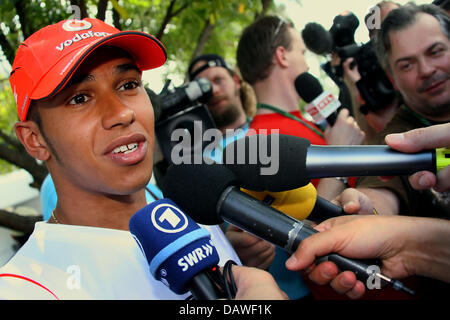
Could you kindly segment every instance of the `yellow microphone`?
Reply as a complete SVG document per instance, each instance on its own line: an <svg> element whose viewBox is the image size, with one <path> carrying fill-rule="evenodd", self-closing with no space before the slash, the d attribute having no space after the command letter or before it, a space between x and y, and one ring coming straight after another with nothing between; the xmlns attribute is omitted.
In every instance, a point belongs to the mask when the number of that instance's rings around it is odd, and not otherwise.
<svg viewBox="0 0 450 320"><path fill-rule="evenodd" d="M317 197L317 192L312 183L306 184L306 186L287 191L279 192L273 192L265 191L261 192L253 191L241 188L242 191L261 201L266 203L278 210L298 220L302 220L308 217L312 211L315 205Z"/></svg>
<svg viewBox="0 0 450 320"><path fill-rule="evenodd" d="M310 183L302 187L286 191L279 192L261 191L254 191L241 188L242 191L284 213L298 220L303 220L307 218L312 221L316 222L320 222L330 218L345 215L345 213L342 208L317 195L317 192L312 183Z"/></svg>

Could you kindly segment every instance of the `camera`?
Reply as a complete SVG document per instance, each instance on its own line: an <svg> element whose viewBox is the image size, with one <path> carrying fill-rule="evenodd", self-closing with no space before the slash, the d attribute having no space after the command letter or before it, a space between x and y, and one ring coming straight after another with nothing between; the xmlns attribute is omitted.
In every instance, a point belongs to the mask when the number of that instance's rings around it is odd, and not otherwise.
<svg viewBox="0 0 450 320"><path fill-rule="evenodd" d="M359 21L357 17L351 12L345 12L333 18L333 24L329 31L330 32L334 47L337 48L345 47L350 45L355 44L354 37L355 32L359 25Z"/></svg>
<svg viewBox="0 0 450 320"><path fill-rule="evenodd" d="M375 111L383 108L393 101L396 96L396 93L394 88L378 61L373 46L373 42L372 40L360 46L356 45L351 45L336 49L337 53L343 62L350 57L354 58L353 64L357 65L361 78L356 84L357 87L361 95L365 102L365 104L361 106L360 110L363 114L367 114L370 111Z"/></svg>
<svg viewBox="0 0 450 320"><path fill-rule="evenodd" d="M161 103L161 118L169 117L185 109L190 106L193 106L198 103L205 104L212 96L212 84L207 78L200 78L192 81L187 84L171 90L167 89L171 81L168 81L159 96Z"/></svg>
<svg viewBox="0 0 450 320"><path fill-rule="evenodd" d="M356 84L359 91L366 104L359 109L364 114L373 111L379 110L385 107L395 99L396 93L394 88L378 61L374 49L373 40L361 45L356 44L354 37L355 32L359 24L358 18L352 12L347 12L337 16L333 20L333 24L329 31L315 23L311 23L307 24L302 32L302 36L308 49L318 54L326 54L333 52L337 54L341 60L341 64L333 67L329 61L321 67L336 83L340 88L342 84L343 69L342 65L345 60L352 57L354 61L350 67L357 65L361 78Z"/></svg>
<svg viewBox="0 0 450 320"><path fill-rule="evenodd" d="M354 14L350 13L349 14L336 16L330 31L334 45L334 50L343 62L350 57L354 58L353 65L357 65L361 78L356 84L361 95L365 102L360 111L364 114L381 109L393 101L396 96L396 91L379 63L375 53L373 42L372 40L362 45L357 45L354 40L354 34L359 24L357 18ZM343 73L342 65L336 70L337 76L342 77Z"/></svg>
<svg viewBox="0 0 450 320"><path fill-rule="evenodd" d="M182 146L185 152L192 153L200 148L203 150L203 140L194 134L199 131L202 132L210 128L217 128L205 104L212 96L212 85L210 81L205 78L200 78L192 81L185 85L169 90L167 88L171 81L167 82L161 93L158 95L159 107L157 119L155 125L155 134L164 158L169 164L172 163L171 158L171 154L173 147L181 141L172 141L172 133L176 130L182 132L181 143L188 141L188 145Z"/></svg>

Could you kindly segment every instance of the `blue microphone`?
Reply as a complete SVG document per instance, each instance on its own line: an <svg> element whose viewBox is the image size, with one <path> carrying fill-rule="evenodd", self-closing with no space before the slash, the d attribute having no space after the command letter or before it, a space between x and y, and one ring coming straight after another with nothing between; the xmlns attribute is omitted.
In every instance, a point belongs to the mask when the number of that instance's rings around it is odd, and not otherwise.
<svg viewBox="0 0 450 320"><path fill-rule="evenodd" d="M219 298L218 289L213 283L208 272L217 266L219 262L219 256L208 231L202 228L186 214L172 201L166 198L152 202L134 214L129 223L129 229L147 260L149 264L150 271L154 278L164 283L176 294L183 294L190 290L195 299L202 300L214 300Z"/></svg>

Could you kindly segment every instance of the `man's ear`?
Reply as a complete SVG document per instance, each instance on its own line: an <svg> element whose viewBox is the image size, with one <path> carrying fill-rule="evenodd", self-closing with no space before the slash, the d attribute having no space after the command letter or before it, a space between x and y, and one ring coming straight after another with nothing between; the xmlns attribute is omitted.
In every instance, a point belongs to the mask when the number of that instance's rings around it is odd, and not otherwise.
<svg viewBox="0 0 450 320"><path fill-rule="evenodd" d="M233 77L233 79L236 85L237 89L240 89L241 87L241 82L239 76L236 74L234 74Z"/></svg>
<svg viewBox="0 0 450 320"><path fill-rule="evenodd" d="M42 161L46 161L50 158L50 154L48 146L37 124L33 121L20 121L15 124L14 128L16 135L29 154L33 157L37 159Z"/></svg>
<svg viewBox="0 0 450 320"><path fill-rule="evenodd" d="M274 62L284 68L288 67L288 62L286 58L286 48L285 48L282 46L278 46L275 51L274 56Z"/></svg>

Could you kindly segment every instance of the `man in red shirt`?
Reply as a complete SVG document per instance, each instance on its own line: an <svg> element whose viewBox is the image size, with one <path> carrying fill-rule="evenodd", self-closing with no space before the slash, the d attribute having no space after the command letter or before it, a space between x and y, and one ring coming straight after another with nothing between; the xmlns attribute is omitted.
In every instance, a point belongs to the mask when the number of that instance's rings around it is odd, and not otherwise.
<svg viewBox="0 0 450 320"><path fill-rule="evenodd" d="M265 16L246 28L241 36L237 50L237 63L244 80L253 86L257 99L257 113L250 123L250 132L263 133L271 133L271 129L277 129L278 133L296 136L307 139L314 145L342 145L361 144L364 138L364 134L346 109L340 112L334 126L327 128L324 132L301 115L299 108L300 97L295 88L295 79L309 69L305 61L304 53L305 49L302 39L291 23L274 16ZM298 274L287 273L284 269L283 252L278 252L273 259L273 249L266 242L255 237L234 227L230 227L227 232L227 236L240 256L242 261L251 266L266 267L281 266L274 274L280 274L279 284L283 281L287 282L285 292L293 299L310 298L309 291L306 284L302 282L298 283ZM338 179L330 178L312 181L321 197L331 200L341 192L346 187L346 183Z"/></svg>
<svg viewBox="0 0 450 320"><path fill-rule="evenodd" d="M237 63L244 79L253 86L258 102L258 110L249 127L258 131L262 129L278 129L280 134L288 134L308 139L312 144L323 145L352 145L361 144L364 139L364 134L359 128L353 117L349 116L348 110L344 109L340 112L334 125L323 132L312 123L306 120L301 114L299 108L300 97L295 88L295 79L309 69L304 57L305 47L300 35L294 28L293 24L274 16L265 16L246 28L240 38L237 51ZM346 186L341 180L330 178L314 182L320 196L330 200L339 194Z"/></svg>

